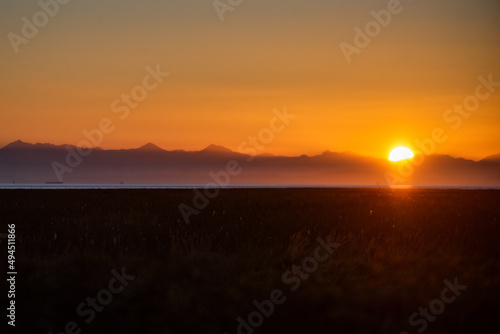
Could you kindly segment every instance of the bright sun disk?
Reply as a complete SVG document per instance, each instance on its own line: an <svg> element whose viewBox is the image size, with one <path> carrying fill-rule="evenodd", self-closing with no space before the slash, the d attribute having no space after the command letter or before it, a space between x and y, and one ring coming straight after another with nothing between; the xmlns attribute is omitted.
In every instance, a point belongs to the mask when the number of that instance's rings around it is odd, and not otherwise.
<svg viewBox="0 0 500 334"><path fill-rule="evenodd" d="M395 162L397 161L409 159L414 157L414 155L412 151L408 148L406 147L400 146L395 148L390 152L389 156L389 160Z"/></svg>

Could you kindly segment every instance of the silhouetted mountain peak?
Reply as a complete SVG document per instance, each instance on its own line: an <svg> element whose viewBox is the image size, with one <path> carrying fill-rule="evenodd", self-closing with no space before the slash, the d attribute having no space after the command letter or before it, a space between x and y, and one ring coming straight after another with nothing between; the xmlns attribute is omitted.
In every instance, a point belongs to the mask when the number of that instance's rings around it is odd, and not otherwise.
<svg viewBox="0 0 500 334"><path fill-rule="evenodd" d="M32 144L26 143L20 140L16 140L18 141L15 141L6 145L3 149L15 149L28 148L32 146Z"/></svg>
<svg viewBox="0 0 500 334"><path fill-rule="evenodd" d="M474 161L460 157L454 157L449 155L443 154L433 154L429 155L425 155L425 158L429 160L440 161L463 161L474 162Z"/></svg>
<svg viewBox="0 0 500 334"><path fill-rule="evenodd" d="M325 150L321 155L323 157L334 157L339 158L347 154L337 152L333 152L329 150Z"/></svg>
<svg viewBox="0 0 500 334"><path fill-rule="evenodd" d="M148 143L138 148L138 150L147 151L164 151L163 149L152 143Z"/></svg>
<svg viewBox="0 0 500 334"><path fill-rule="evenodd" d="M488 161L495 162L499 162L500 160L500 152L499 154L491 155L486 157L479 161L484 162Z"/></svg>
<svg viewBox="0 0 500 334"><path fill-rule="evenodd" d="M52 144L46 143L39 143L33 144L24 142L21 140L17 140L3 147L3 149L13 149L17 150L22 149L50 149L59 148L61 147Z"/></svg>
<svg viewBox="0 0 500 334"><path fill-rule="evenodd" d="M220 153L234 153L233 151L225 147L218 145L211 144L199 152L203 152Z"/></svg>

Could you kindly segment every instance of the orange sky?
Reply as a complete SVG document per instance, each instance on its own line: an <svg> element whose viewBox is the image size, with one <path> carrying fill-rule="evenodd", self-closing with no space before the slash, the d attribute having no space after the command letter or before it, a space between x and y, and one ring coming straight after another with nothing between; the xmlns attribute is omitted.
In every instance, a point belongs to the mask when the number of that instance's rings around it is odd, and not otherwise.
<svg viewBox="0 0 500 334"><path fill-rule="evenodd" d="M262 151L285 155L318 154L325 150L354 152L375 157L386 157L392 147L403 144L413 148L415 140L429 138L434 128L443 128L449 137L435 152L475 159L500 152L500 86L455 131L442 119L445 111L475 92L480 74L500 82L500 47L498 41L500 21L500 3L494 0L420 1L401 1L401 10L379 34L348 63L339 45L344 42L354 45L354 29L374 20L370 12L386 9L389 1L321 1L291 0L269 1L259 0L245 1L220 20L211 1L74 1L60 6L58 12L28 43L19 45L16 54L8 36L9 32L22 35L23 17L31 18L41 9L37 1L7 1L0 2L0 29L6 37L0 41L0 90L0 146L18 139L28 142L50 142L56 144L78 144L83 138L82 130L96 128L102 118L110 118L116 127L114 131L105 135L101 147L106 148L138 147L150 141L163 148L196 150L213 143L237 150L239 144L269 125L274 109L286 106L289 113L299 115ZM111 103L142 83L148 66L154 67L171 74L122 120L112 111Z"/></svg>

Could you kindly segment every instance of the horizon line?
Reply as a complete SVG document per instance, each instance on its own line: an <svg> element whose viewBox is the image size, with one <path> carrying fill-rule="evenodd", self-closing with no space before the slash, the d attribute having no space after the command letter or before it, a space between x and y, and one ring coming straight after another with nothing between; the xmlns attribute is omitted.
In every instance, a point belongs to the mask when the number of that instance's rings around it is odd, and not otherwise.
<svg viewBox="0 0 500 334"><path fill-rule="evenodd" d="M148 142L138 147L120 148L103 148L99 146L95 146L91 147L92 150L111 151L121 151L132 150L147 149L147 146L151 146L165 152L178 152L195 153L205 151L213 148L212 152L216 152L218 148L220 153L221 150L231 151L227 153L232 153L250 156L250 154L240 152L219 144L210 144L198 150L174 149L167 150L151 142ZM380 158L369 155L363 155L349 150L339 151L332 151L327 149L318 154L302 154L290 156L291 155L284 155L265 152L254 155L257 156L284 157L289 158L295 158L303 156L310 157L325 155L325 153L350 154L356 155L360 157L371 158L381 160L388 160L385 158ZM456 159L462 159L477 162L493 156L500 155L500 152L498 153L489 154L477 160L460 156L454 156L449 154L441 153L425 154L419 150L415 150L415 156L419 155L430 156L447 156ZM55 144L48 142L44 143L40 142L34 143L26 142L20 139L8 143L0 148L2 150L13 144L19 143L33 146L40 145L48 145L58 147L64 147L68 146L70 147L85 148L85 147L69 144Z"/></svg>

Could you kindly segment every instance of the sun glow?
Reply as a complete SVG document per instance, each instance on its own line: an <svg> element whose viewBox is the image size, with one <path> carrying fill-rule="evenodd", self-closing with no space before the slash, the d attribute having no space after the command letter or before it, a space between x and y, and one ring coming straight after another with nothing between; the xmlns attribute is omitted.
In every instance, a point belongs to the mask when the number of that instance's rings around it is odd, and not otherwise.
<svg viewBox="0 0 500 334"><path fill-rule="evenodd" d="M395 148L390 152L388 160L395 162L408 159L415 157L414 156L413 152L408 148L406 147L400 146Z"/></svg>

